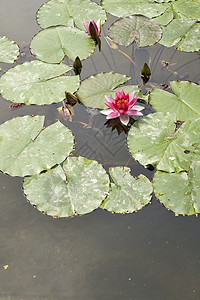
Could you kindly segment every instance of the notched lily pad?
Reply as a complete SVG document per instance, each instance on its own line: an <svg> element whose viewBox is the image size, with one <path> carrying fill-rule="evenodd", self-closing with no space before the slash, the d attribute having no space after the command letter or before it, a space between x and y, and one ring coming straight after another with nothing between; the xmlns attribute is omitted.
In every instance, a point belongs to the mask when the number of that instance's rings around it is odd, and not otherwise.
<svg viewBox="0 0 200 300"><path fill-rule="evenodd" d="M135 90L137 94L139 90L140 89L136 86L131 86L133 85L127 86L119 87L122 84L128 81L129 79L126 75L115 73L109 72L111 73L100 73L94 76L92 76L86 79L81 83L80 87L77 92L77 95L82 104L83 104L88 107L95 108L104 109L108 107L104 104L106 100L105 95L116 98L115 97L116 89L117 88L117 86L120 91L123 87L123 89L125 93L130 93L134 91Z"/></svg>
<svg viewBox="0 0 200 300"><path fill-rule="evenodd" d="M114 168L110 168L109 172L114 182L111 186L111 190L110 190L109 194L100 207L112 212L119 213L130 213L135 212L139 210L150 202L151 198L151 194L153 191L151 182L143 175L140 175L137 179L130 175L130 169L126 167L122 168L123 167L118 167Z"/></svg>
<svg viewBox="0 0 200 300"><path fill-rule="evenodd" d="M40 26L44 29L53 26L63 25L65 26L74 27L74 23L80 30L85 30L84 26L83 24L84 20L88 20L94 19L96 23L100 18L102 25L106 19L106 14L102 7L93 2L89 0L51 0L41 6L37 13L37 21Z"/></svg>
<svg viewBox="0 0 200 300"><path fill-rule="evenodd" d="M150 94L149 101L155 111L162 112L167 112L176 113L177 120L181 121L185 121L194 118L200 118L200 87L196 84L186 81L173 81L169 83L174 94L170 93L166 91L154 88Z"/></svg>
<svg viewBox="0 0 200 300"><path fill-rule="evenodd" d="M159 200L164 206L177 214L187 215L200 214L200 161L195 161L195 163L192 163L189 170L189 173L183 172L176 174L171 174L163 172L157 171L155 174L153 181L153 185L156 196Z"/></svg>
<svg viewBox="0 0 200 300"><path fill-rule="evenodd" d="M1 154L0 159L0 169L2 172L7 173L12 176L22 176L37 174L44 170L46 170L63 161L73 149L73 137L69 129L67 128L59 122L53 124L44 129L43 126L44 120L44 116L25 116L14 118L0 125L0 136L2 137L0 140L0 150Z"/></svg>
<svg viewBox="0 0 200 300"><path fill-rule="evenodd" d="M77 56L82 60L88 57L94 52L95 48L95 43L87 33L76 28L67 27L63 26L54 27L48 28L42 31L35 35L31 42L30 46L32 54L38 59L45 62L50 63L60 63L65 55L74 61Z"/></svg>
<svg viewBox="0 0 200 300"><path fill-rule="evenodd" d="M165 113L154 113L142 118L133 125L129 132L127 141L129 150L135 159L139 161L142 165L152 164L158 170L169 172L179 172L184 170L188 170L191 163L196 157L200 157L198 151L200 143L200 119L194 119L186 121L176 132L176 125L175 127L176 118L175 114Z"/></svg>
<svg viewBox="0 0 200 300"><path fill-rule="evenodd" d="M31 204L36 206L38 210L55 217L70 217L78 214L81 215L91 212L95 209L98 208L109 190L109 179L107 174L103 167L95 161L89 160L82 157L68 157L64 163L63 168L59 166L39 175L25 178L23 188L24 186L24 192Z"/></svg>
<svg viewBox="0 0 200 300"><path fill-rule="evenodd" d="M31 61L17 66L9 70L1 77L0 82L0 89L1 93L4 98L13 102L23 103L28 104L35 104L39 105L48 104L59 102L65 98L65 89L72 93L78 89L79 85L79 76L60 76L72 69L72 68L63 64L56 65L48 64L38 61Z"/></svg>
<svg viewBox="0 0 200 300"><path fill-rule="evenodd" d="M17 44L13 41L4 36L0 36L0 62L7 63L14 63L14 62L17 58L19 54L19 48Z"/></svg>
<svg viewBox="0 0 200 300"><path fill-rule="evenodd" d="M162 31L161 30L160 26L152 20L144 16L139 15L135 15L117 21L112 25L111 26L108 32L108 36L116 43L122 45L126 47L128 46L135 41L137 43L138 47L141 47L150 46L158 42L161 38Z"/></svg>

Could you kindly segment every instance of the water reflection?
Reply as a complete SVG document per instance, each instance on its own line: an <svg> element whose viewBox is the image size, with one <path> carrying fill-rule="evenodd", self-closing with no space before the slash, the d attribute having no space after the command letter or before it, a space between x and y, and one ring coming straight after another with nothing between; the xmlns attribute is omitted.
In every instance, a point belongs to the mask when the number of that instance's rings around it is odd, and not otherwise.
<svg viewBox="0 0 200 300"><path fill-rule="evenodd" d="M22 179L0 173L1 208L0 229L0 299L21 299L26 300L61 299L122 300L159 300L180 299L184 300L200 298L199 275L200 254L199 221L194 217L175 217L173 213L168 211L154 198L152 203L137 213L126 215L115 215L99 209L92 213L81 217L76 217L69 219L56 219L43 215L27 202L22 191ZM124 132L118 135L117 131L105 126L105 117L96 112L92 112L79 104L75 105L73 121L63 121L57 110L61 103L45 106L25 106L13 111L9 110L10 102L1 97L0 106L0 119L1 123L18 115L35 114L46 115L46 125L54 123L58 118L71 129L75 137L76 144L73 154L95 159L104 164L107 170L110 166L123 165L131 166L132 174L137 175L141 172L151 178L153 173L143 168L130 157L126 144L126 136ZM199 66L199 54L178 52L172 48L168 49L158 44L150 48L137 49L134 45L127 48L119 48L132 58L135 64L131 63L127 57L118 51L110 48L103 37L109 26L116 18L110 17L102 30L102 53L96 51L94 55L83 62L82 80L98 72L108 72L112 71L122 73L132 77L128 84L141 84L140 71L145 62L150 65L152 75L147 87L148 88L179 79L196 82L200 81ZM26 48L31 38L40 29L35 20L35 14L37 10L45 1L41 0L29 1L0 0L0 20L1 34L5 35L21 44L24 53L16 63L21 63L32 58ZM12 66L3 64L3 68L7 69ZM163 65L162 61L169 62L167 67ZM7 270L2 267L8 265Z"/></svg>

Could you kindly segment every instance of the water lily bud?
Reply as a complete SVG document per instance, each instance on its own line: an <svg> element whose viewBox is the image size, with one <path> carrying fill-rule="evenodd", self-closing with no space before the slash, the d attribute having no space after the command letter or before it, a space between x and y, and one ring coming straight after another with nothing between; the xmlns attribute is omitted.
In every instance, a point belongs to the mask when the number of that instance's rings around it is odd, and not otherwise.
<svg viewBox="0 0 200 300"><path fill-rule="evenodd" d="M65 91L66 101L66 103L72 106L74 106L78 101L77 97L76 97L72 94L67 91Z"/></svg>
<svg viewBox="0 0 200 300"><path fill-rule="evenodd" d="M144 86L149 80L151 75L151 72L149 66L145 63L142 68L141 71L141 78L143 82Z"/></svg>
<svg viewBox="0 0 200 300"><path fill-rule="evenodd" d="M80 75L82 68L82 64L80 58L77 56L74 61L73 64L73 68L75 75Z"/></svg>

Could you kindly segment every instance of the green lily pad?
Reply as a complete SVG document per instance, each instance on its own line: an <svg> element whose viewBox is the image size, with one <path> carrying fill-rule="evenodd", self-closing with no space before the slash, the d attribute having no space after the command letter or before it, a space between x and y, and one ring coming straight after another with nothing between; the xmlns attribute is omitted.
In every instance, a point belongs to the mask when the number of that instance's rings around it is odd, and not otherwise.
<svg viewBox="0 0 200 300"><path fill-rule="evenodd" d="M48 64L38 61L31 61L17 66L9 70L1 77L0 82L0 89L1 93L4 98L14 102L29 104L35 104L39 105L48 104L59 102L65 98L65 90L66 90L72 93L78 89L79 85L79 76L59 76L66 72L72 69L72 68L63 64L56 65Z"/></svg>
<svg viewBox="0 0 200 300"><path fill-rule="evenodd" d="M178 0L173 3L173 6L177 13L179 13L182 15L183 15L188 18L193 19L200 20L200 1L198 0Z"/></svg>
<svg viewBox="0 0 200 300"><path fill-rule="evenodd" d="M109 30L108 35L115 43L122 45L126 47L128 46L135 41L139 47L151 46L160 40L162 32L160 26L152 20L144 16L139 15L134 15L117 21L112 25L111 26Z"/></svg>
<svg viewBox="0 0 200 300"><path fill-rule="evenodd" d="M163 205L168 209L178 214L187 215L200 214L200 161L197 161L190 166L189 173L183 172L177 174L171 173L173 174L157 171L155 174L153 181L153 185L156 196Z"/></svg>
<svg viewBox="0 0 200 300"><path fill-rule="evenodd" d="M74 23L80 30L86 30L83 24L84 20L89 20L94 19L96 23L100 18L102 25L106 19L106 14L102 7L93 2L89 0L51 0L41 6L37 13L37 21L40 26L44 29L49 27L54 26L62 25L70 27L74 27Z"/></svg>
<svg viewBox="0 0 200 300"><path fill-rule="evenodd" d="M152 2L148 0L102 0L101 2L104 9L111 14L122 18L130 16L134 14L143 15L150 18L158 16L164 13L164 11L169 7L164 3L158 3Z"/></svg>
<svg viewBox="0 0 200 300"><path fill-rule="evenodd" d="M158 24L163 26L167 26L173 19L174 15L173 16L173 11L170 5L168 9L166 9L166 10L163 14L157 17L153 18L154 21Z"/></svg>
<svg viewBox="0 0 200 300"><path fill-rule="evenodd" d="M24 116L20 117L14 118L0 125L0 170L12 176L21 176L37 174L44 170L48 169L61 162L69 155L73 148L73 137L69 129L68 129L58 121L43 130L44 116Z"/></svg>
<svg viewBox="0 0 200 300"><path fill-rule="evenodd" d="M69 58L73 60L78 56L81 60L85 59L91 55L95 51L95 46L94 42L88 34L76 28L67 27L63 26L56 27L52 27L39 32L32 40L30 46L32 54L38 59L48 63L59 63L63 59L65 55Z"/></svg>
<svg viewBox="0 0 200 300"><path fill-rule="evenodd" d="M62 170L61 165L57 167L39 175L28 177L24 179L24 192L31 204L36 206L38 210L55 217L70 217L78 214L82 215L90 212L99 207L109 190L109 179L107 174L103 167L95 161L89 160L82 157L69 157L65 162Z"/></svg>
<svg viewBox="0 0 200 300"><path fill-rule="evenodd" d="M161 40L160 39L159 43L167 47L171 47L174 46L179 50L190 52L198 51L200 48L200 40L199 36L200 32L200 25L195 20L185 19L174 19L172 22L165 27L163 25L162 29L163 33Z"/></svg>
<svg viewBox="0 0 200 300"><path fill-rule="evenodd" d="M119 213L130 213L135 212L139 210L150 202L151 198L151 194L153 191L151 182L143 175L141 175L137 178L132 177L130 173L130 169L126 167L122 168L123 167L117 167L115 168L110 168L109 172L114 182L115 183L111 185L111 189L108 196L104 201L101 206L101 208L105 209L112 212Z"/></svg>
<svg viewBox="0 0 200 300"><path fill-rule="evenodd" d="M4 36L0 36L0 62L7 63L14 63L14 62L17 58L19 54L19 48L17 44L13 41L8 39L8 38Z"/></svg>
<svg viewBox="0 0 200 300"><path fill-rule="evenodd" d="M150 95L149 101L155 111L162 112L174 112L177 116L177 120L181 121L185 121L194 118L200 118L200 87L196 84L186 81L178 82L180 81L174 81L169 83L174 94L158 89L153 89Z"/></svg>
<svg viewBox="0 0 200 300"><path fill-rule="evenodd" d="M128 147L130 152L136 160L143 165L151 164L159 170L170 172L179 172L184 170L188 170L191 163L197 157L199 157L198 149L200 144L200 119L194 119L186 121L176 132L175 129L175 123L176 119L175 114L165 113L155 113L144 117L134 124L130 130L127 137Z"/></svg>
<svg viewBox="0 0 200 300"><path fill-rule="evenodd" d="M118 87L119 90L123 89L125 93L130 93L134 91L138 92L139 91L138 86L134 86L130 85L121 87L118 86L129 80L129 78L124 75L118 73L114 73L110 72L112 73L100 73L96 75L86 79L81 83L80 87L77 92L77 95L82 104L83 104L88 107L95 108L103 109L108 108L104 103L106 102L105 95L115 98L116 88Z"/></svg>

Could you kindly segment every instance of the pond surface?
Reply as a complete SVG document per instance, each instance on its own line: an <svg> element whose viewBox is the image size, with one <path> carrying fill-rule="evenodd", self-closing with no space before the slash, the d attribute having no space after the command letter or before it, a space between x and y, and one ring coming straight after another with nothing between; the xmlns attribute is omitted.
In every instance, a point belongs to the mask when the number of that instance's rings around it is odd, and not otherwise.
<svg viewBox="0 0 200 300"><path fill-rule="evenodd" d="M200 237L199 233L200 227L199 218L193 217L177 217L163 206L154 197L151 204L147 206L137 213L125 215L112 214L106 211L99 209L87 215L66 219L56 219L42 214L30 205L23 194L22 186L23 178L13 177L0 173L1 212L0 225L0 299L21 299L25 300L34 299L70 299L113 300L117 299L130 300L180 300L200 299ZM58 115L57 108L61 104L55 104L47 106L25 106L13 111L9 110L10 102L1 97L0 106L0 124L16 116L22 116L28 114L46 115L46 125L53 123L58 119L72 130L76 142L73 154L95 159L102 164L107 171L110 166L129 166L135 176L142 173L152 179L154 173L137 164L129 154L126 144L126 136L124 132L120 135L105 126L105 116L101 115L97 111L89 110L79 104L75 105L73 122L65 121ZM136 65L132 64L126 56L116 50L110 49L103 37L109 26L116 19L110 16L103 27L102 38L102 53L96 51L94 55L83 62L82 80L96 73L114 71L133 77L128 84L141 84L139 72L145 62L150 64L152 76L147 88L178 79L187 80L198 83L200 79L199 68L199 54L179 52L172 48L165 48L158 44L149 48L137 49L135 45L125 48L119 48L131 57ZM17 61L19 63L32 60L28 47L30 40L40 29L35 20L36 11L44 2L40 0L31 1L27 0L0 0L0 21L1 35L5 35L18 43L23 53ZM6 70L13 66L8 64L1 64L2 68ZM167 67L163 67L163 61L171 62ZM93 126L84 126L88 124Z"/></svg>

